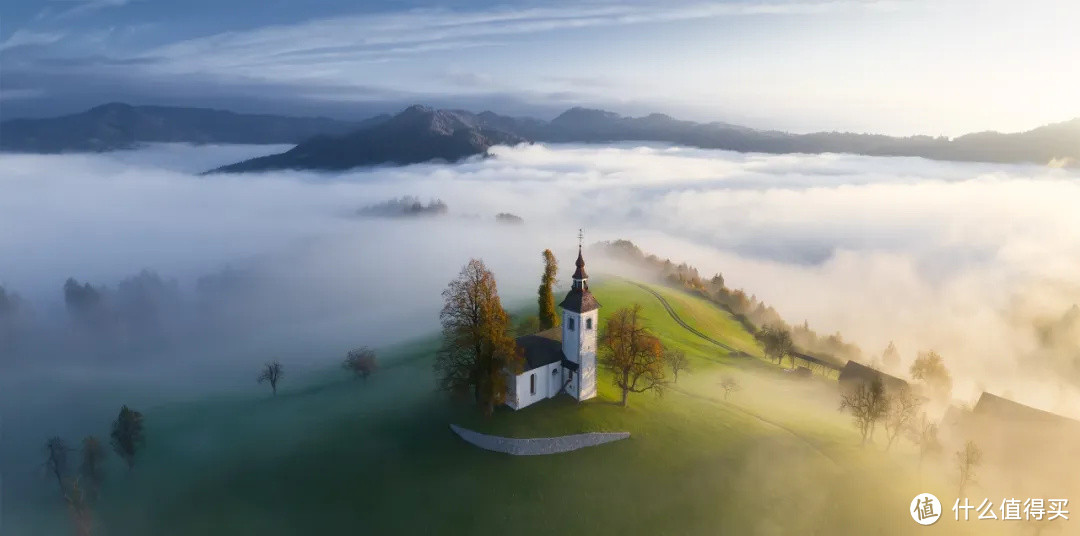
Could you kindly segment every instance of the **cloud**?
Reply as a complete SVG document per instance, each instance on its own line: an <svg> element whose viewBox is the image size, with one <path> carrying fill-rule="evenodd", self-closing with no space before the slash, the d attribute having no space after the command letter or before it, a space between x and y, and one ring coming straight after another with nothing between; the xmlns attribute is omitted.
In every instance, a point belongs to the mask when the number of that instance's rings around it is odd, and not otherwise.
<svg viewBox="0 0 1080 536"><path fill-rule="evenodd" d="M15 31L6 39L0 43L0 52L21 47L40 46L50 45L59 41L67 35L63 32L41 32L25 30L20 29Z"/></svg>
<svg viewBox="0 0 1080 536"><path fill-rule="evenodd" d="M269 83L314 84L327 81L330 85L365 83L364 65L445 51L499 46L498 38L573 29L650 24L731 17L771 15L818 15L847 10L877 9L897 3L881 1L778 1L745 3L739 2L592 4L578 4L525 8L498 7L479 10L417 9L387 13L348 15L231 31L173 42L149 49L125 53L110 51L107 60L97 56L86 68L138 66L143 75L204 75L220 81L262 80ZM129 0L90 0L69 11L84 11L125 4Z"/></svg>
<svg viewBox="0 0 1080 536"><path fill-rule="evenodd" d="M873 354L894 340L908 363L919 350L934 349L943 354L958 380L958 397L967 398L984 388L1009 393L1041 407L1062 412L1077 401L1068 356L1044 355L1033 323L1060 317L1080 296L1075 259L1080 258L1080 177L1072 171L1032 166L996 166L843 155L757 155L662 146L622 145L607 147L537 145L494 149L495 157L452 165L426 165L326 174L298 172L198 177L190 173L280 148L157 146L138 151L100 155L0 156L6 172L0 183L0 252L20 262L6 265L0 283L40 303L56 302L60 283L68 276L109 285L148 266L190 288L197 277L229 266L256 266L284 289L279 307L304 311L292 324L293 344L304 345L306 321L332 341L341 322L377 327L359 331L379 344L435 329L439 291L469 257L480 256L493 267L508 302L530 304L539 250L551 246L562 258L571 256L577 228L584 227L589 240L628 238L659 255L688 261L707 274L722 272L730 285L743 288L772 304L791 322L806 320L822 333L839 332ZM356 209L405 195L443 199L451 209L447 219L395 221L353 218ZM527 226L510 229L492 223L499 211L523 216Z"/></svg>

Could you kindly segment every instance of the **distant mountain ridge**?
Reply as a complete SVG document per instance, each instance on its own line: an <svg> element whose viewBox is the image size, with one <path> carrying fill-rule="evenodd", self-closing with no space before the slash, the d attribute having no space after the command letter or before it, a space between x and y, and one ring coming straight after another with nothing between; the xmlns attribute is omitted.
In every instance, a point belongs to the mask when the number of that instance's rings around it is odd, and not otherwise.
<svg viewBox="0 0 1080 536"><path fill-rule="evenodd" d="M7 151L42 153L107 151L132 148L141 143L170 142L241 144L268 144L297 143L317 135L342 134L385 120L388 116L375 117L364 121L342 121L328 118L294 117L259 114L244 114L212 109L157 106L136 106L120 103L108 103L77 114L41 119L14 119L0 122L0 150Z"/></svg>
<svg viewBox="0 0 1080 536"><path fill-rule="evenodd" d="M297 147L288 152L227 166L218 170L226 172L289 168L330 170L381 164L406 164L435 160L453 161L485 153L493 145L525 142L598 143L633 141L649 141L742 152L785 153L848 153L875 156L912 156L939 160L1066 165L1080 164L1080 118L1016 133L979 132L953 138L925 136L896 137L883 135L842 132L793 133L759 129L719 122L703 123L676 119L661 113L631 118L603 110L575 107L550 120L500 115L489 111L442 110L415 105L392 117L383 115L355 123L324 118L301 118L246 114L203 109L135 106L111 103L79 114L48 119L19 119L0 122L0 149L33 152L98 151L129 147L142 142L175 141L197 143L298 143Z"/></svg>
<svg viewBox="0 0 1080 536"><path fill-rule="evenodd" d="M521 136L492 127L477 116L466 112L441 110L415 105L386 120L341 136L316 136L283 153L256 158L219 168L212 172L242 172L287 169L342 170L357 167L387 164L402 165L438 160L452 162L484 153L493 145L512 145L529 141Z"/></svg>

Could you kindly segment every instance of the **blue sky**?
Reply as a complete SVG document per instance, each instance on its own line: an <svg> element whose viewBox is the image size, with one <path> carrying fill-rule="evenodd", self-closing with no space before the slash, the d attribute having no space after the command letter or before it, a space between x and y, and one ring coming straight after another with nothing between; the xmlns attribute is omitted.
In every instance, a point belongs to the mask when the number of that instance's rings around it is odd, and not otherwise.
<svg viewBox="0 0 1080 536"><path fill-rule="evenodd" d="M715 120L796 131L837 130L954 135L975 130L1019 130L1080 116L1080 63L1071 58L1080 47L1080 9L1067 0L1036 0L1020 3L995 0L804 0L500 2L456 0L451 2L314 0L310 1L8 0L0 11L0 109L5 117L73 112L105 101L213 106L245 111L361 116L419 103L547 117L573 105L595 106L629 114L661 112L688 119Z"/></svg>

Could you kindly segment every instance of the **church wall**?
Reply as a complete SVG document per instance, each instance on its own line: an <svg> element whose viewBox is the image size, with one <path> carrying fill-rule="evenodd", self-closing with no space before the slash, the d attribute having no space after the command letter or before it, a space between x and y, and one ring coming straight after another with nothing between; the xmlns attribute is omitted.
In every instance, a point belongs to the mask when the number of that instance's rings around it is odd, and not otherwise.
<svg viewBox="0 0 1080 536"><path fill-rule="evenodd" d="M562 378L561 373L561 364L557 362L530 370L516 376L513 388L517 395L517 405L507 404L516 409L520 409L539 401L553 396L557 394L561 385ZM530 377L535 374L536 378L536 385L535 394L530 394Z"/></svg>

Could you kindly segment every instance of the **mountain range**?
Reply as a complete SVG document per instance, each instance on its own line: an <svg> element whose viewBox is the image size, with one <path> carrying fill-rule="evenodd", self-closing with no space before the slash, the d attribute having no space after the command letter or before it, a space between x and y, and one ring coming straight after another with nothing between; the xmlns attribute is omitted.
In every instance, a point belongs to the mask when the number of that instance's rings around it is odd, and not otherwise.
<svg viewBox="0 0 1080 536"><path fill-rule="evenodd" d="M602 110L573 107L550 121L501 115L488 111L480 113L412 106L394 116L384 115L354 122L330 119L241 114L207 109L109 104L78 114L46 119L17 119L0 122L0 150L36 152L99 151L127 148L146 142L236 143L297 143L296 147L286 152L230 165L214 171L233 172L291 168L329 170L384 164L409 164L432 160L451 161L486 153L491 146L527 142L597 143L632 141L648 141L744 152L785 153L848 153L877 156L908 156L944 160L1007 163L1074 164L1080 161L1080 118L1019 133L980 132L952 138L925 136L896 137L872 134L829 132L800 134L758 129L718 122L707 123L679 120L663 114L629 117Z"/></svg>

